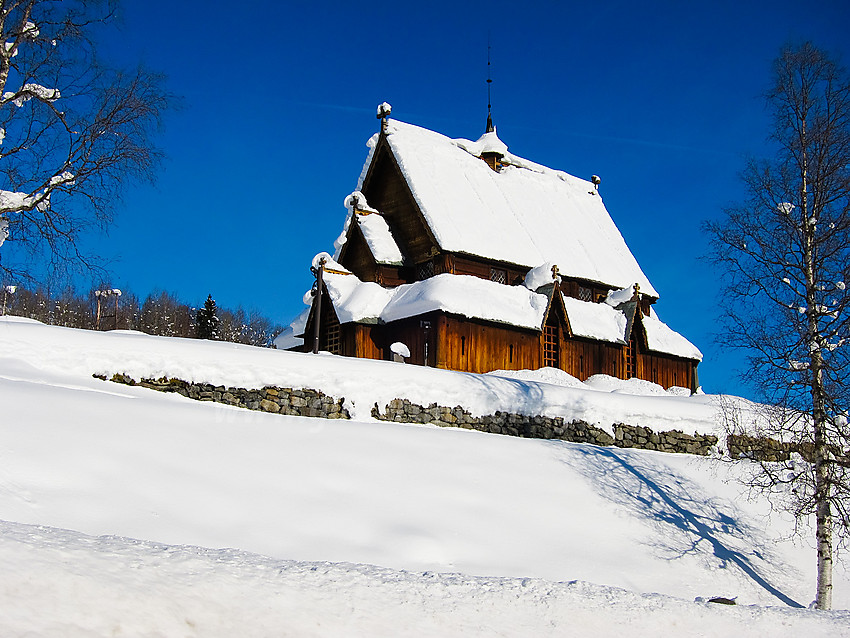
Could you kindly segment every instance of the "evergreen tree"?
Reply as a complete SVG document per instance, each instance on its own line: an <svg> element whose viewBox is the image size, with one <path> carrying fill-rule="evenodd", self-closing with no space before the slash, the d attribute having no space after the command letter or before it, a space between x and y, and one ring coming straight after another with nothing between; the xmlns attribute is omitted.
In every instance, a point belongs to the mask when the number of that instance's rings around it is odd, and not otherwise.
<svg viewBox="0 0 850 638"><path fill-rule="evenodd" d="M215 340L219 339L219 319L217 315L217 310L215 302L209 294L203 308L197 310L197 334L198 338Z"/></svg>

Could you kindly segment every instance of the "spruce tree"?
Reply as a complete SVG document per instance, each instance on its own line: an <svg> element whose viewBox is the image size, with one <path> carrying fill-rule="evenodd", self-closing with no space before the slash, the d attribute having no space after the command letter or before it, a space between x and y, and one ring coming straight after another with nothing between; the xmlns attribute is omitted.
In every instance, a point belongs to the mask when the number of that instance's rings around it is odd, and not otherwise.
<svg viewBox="0 0 850 638"><path fill-rule="evenodd" d="M203 308L199 309L196 316L197 322L197 337L201 339L219 340L219 319L217 316L217 310L215 302L209 294Z"/></svg>

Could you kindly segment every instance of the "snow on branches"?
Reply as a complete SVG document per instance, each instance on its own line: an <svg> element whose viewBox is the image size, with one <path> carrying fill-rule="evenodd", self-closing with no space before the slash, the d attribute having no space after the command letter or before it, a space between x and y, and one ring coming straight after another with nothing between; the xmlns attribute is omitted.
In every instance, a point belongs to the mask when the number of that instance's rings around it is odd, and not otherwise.
<svg viewBox="0 0 850 638"><path fill-rule="evenodd" d="M20 3L4 3L0 19L0 197L0 213L5 241L1 270L22 272L23 264L33 257L46 257L54 263L76 260L79 265L89 260L77 251L77 235L91 227L104 226L111 221L111 212L128 179L150 179L161 155L152 142L152 134L172 99L162 88L162 77L140 67L129 73L100 63L93 31L113 18L114 2L28 0Z"/></svg>

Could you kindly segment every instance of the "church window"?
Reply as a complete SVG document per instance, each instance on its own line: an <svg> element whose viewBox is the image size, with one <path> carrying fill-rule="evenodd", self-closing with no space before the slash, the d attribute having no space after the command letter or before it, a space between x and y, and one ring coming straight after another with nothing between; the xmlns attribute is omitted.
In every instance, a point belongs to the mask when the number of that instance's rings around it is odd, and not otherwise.
<svg viewBox="0 0 850 638"><path fill-rule="evenodd" d="M589 302L593 300L593 293L592 289L579 286L579 292L578 296L580 300Z"/></svg>
<svg viewBox="0 0 850 638"><path fill-rule="evenodd" d="M543 361L543 365L556 368L560 367L559 362L560 343L559 342L559 328L556 322L548 323L544 326Z"/></svg>
<svg viewBox="0 0 850 638"><path fill-rule="evenodd" d="M505 269L495 268L491 267L490 272L490 280L498 283L505 284L507 283L507 272Z"/></svg>
<svg viewBox="0 0 850 638"><path fill-rule="evenodd" d="M320 344L320 349L335 354L341 354L341 346L340 325L336 314L328 303L327 305L323 304L322 313L322 318L324 342Z"/></svg>
<svg viewBox="0 0 850 638"><path fill-rule="evenodd" d="M421 263L416 266L416 272L417 280L424 280L433 277L435 273L434 264L431 260Z"/></svg>
<svg viewBox="0 0 850 638"><path fill-rule="evenodd" d="M633 328L631 337L626 346L626 374L624 378L629 379L636 376L636 351L635 332Z"/></svg>

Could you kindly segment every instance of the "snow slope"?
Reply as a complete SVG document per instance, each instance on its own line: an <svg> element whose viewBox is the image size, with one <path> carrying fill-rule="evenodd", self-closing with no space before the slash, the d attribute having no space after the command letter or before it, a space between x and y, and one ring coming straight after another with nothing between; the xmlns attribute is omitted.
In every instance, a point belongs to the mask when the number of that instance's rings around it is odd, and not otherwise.
<svg viewBox="0 0 850 638"><path fill-rule="evenodd" d="M298 636L440 638L479 636L702 636L715 638L781 636L833 637L846 635L850 612L817 613L806 610L694 603L658 594L644 594L578 581L557 583L529 578L478 577L430 572L408 572L344 563L283 561L235 550L216 550L187 546L172 546L111 536L97 538L59 529L0 523L0 553L5 569L0 574L0 625L4 636L60 636L68 638L99 636L196 636L230 638L234 636Z"/></svg>
<svg viewBox="0 0 850 638"><path fill-rule="evenodd" d="M629 626L635 635L728 635L730 627L746 623L744 635L764 635L768 627L795 634L850 635L850 615L788 609L810 603L814 589L814 553L808 541L788 541L793 522L758 502L747 502L733 480L738 467L698 457L506 437L462 430L375 422L365 416L371 404L403 394L416 401L467 405L482 414L496 409L601 412L603 421L624 415L705 431L713 419L712 397L640 396L488 375L467 375L394 364L285 353L228 344L152 337L135 333L93 333L0 318L0 520L0 556L6 567L0 577L0 635L111 635L118 627L124 635L562 635L569 626L584 635L612 635ZM138 377L168 375L234 385L308 385L348 399L359 419L332 421L265 414L99 381L91 373L119 371ZM835 607L850 607L850 577L840 564L836 572ZM737 596L740 603L783 607L719 607L689 601L714 595Z"/></svg>

